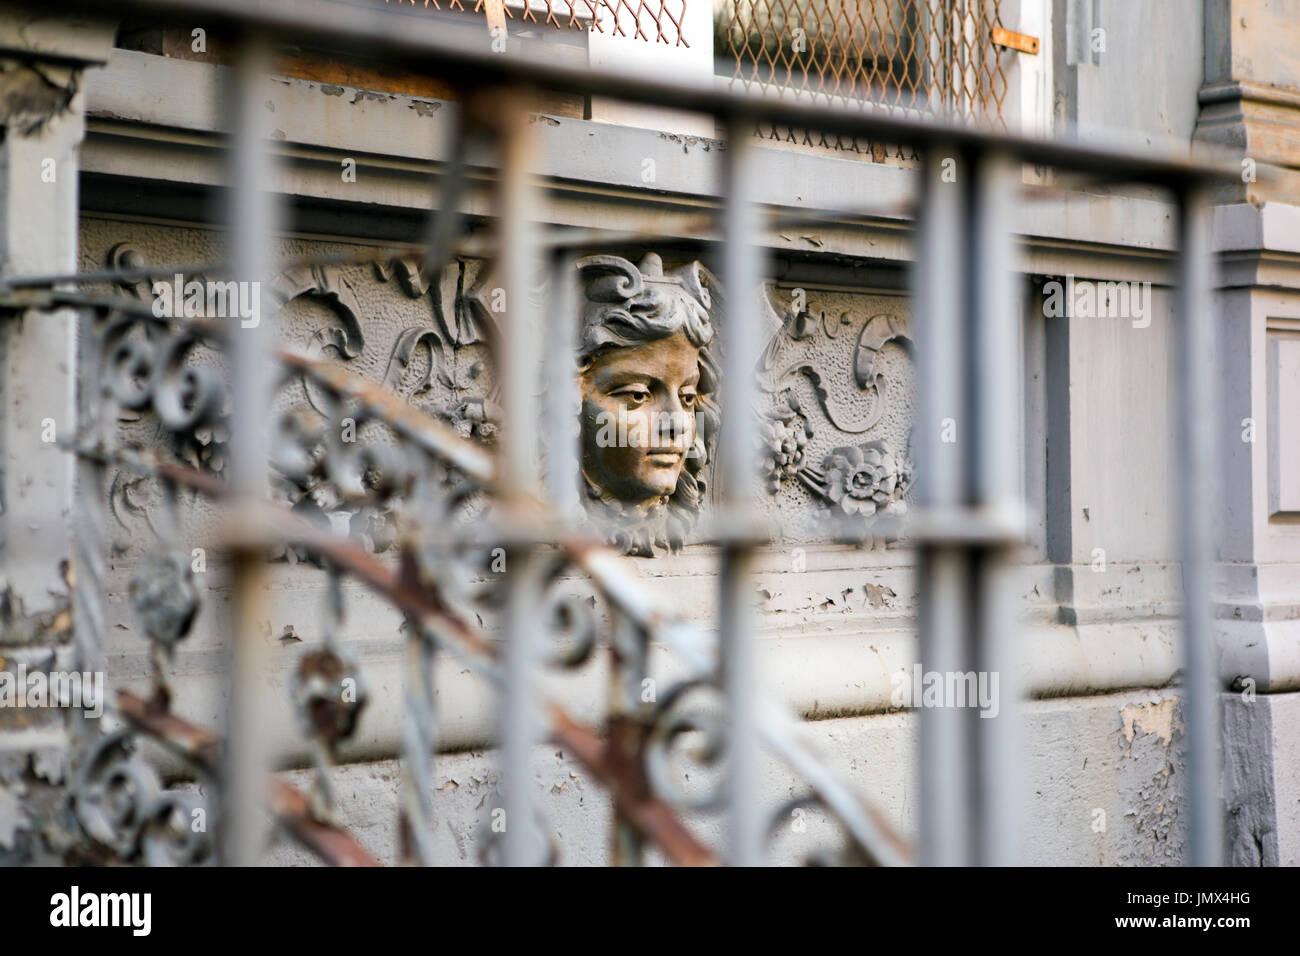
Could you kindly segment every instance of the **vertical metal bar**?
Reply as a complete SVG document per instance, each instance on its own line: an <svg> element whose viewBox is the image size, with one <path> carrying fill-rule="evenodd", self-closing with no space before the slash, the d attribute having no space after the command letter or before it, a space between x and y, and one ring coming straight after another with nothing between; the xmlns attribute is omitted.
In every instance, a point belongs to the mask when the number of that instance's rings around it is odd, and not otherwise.
<svg viewBox="0 0 1300 956"><path fill-rule="evenodd" d="M611 624L610 668L607 715L611 753L621 747L623 753L635 753L637 748L643 745L639 739L641 728L638 718L642 680L647 676L647 634L623 613L613 610ZM616 807L613 815L611 864L615 866L638 866L644 862L644 841L637 827Z"/></svg>
<svg viewBox="0 0 1300 956"><path fill-rule="evenodd" d="M407 622L405 705L403 720L403 763L399 810L400 844L403 863L425 866L434 866L432 786L438 729L437 720L435 670L437 651L436 638L420 620L410 616ZM429 536L449 533L439 523L446 511L441 476L431 471L422 471L411 497L421 518L420 536ZM423 587L419 557L411 550L403 554L401 572L408 587Z"/></svg>
<svg viewBox="0 0 1300 956"><path fill-rule="evenodd" d="M1220 794L1220 754L1218 686L1211 607L1210 564L1212 557L1212 513L1216 430L1210 423L1215 421L1213 338L1211 306L1213 261L1209 237L1211 202L1204 185L1187 185L1178 195L1177 323L1174 332L1177 361L1177 438L1179 523L1182 530L1181 553L1184 603L1183 710L1187 749L1189 819L1187 860L1193 866L1222 865L1223 824Z"/></svg>
<svg viewBox="0 0 1300 956"><path fill-rule="evenodd" d="M224 863L243 866L256 864L266 841L266 776L269 766L265 681L269 665L269 645L262 635L266 617L263 559L255 547L239 546L232 557L233 569L230 687L221 848ZM249 34L237 46L239 57L228 93L233 133L230 173L231 254L235 279L263 290L275 272L274 232L277 226L277 203L272 188L273 161L269 151L265 80L273 60L268 38ZM270 331L259 313L232 330L232 374L231 483L235 496L235 527L240 538L251 539L257 527L249 504L268 495L266 412L270 405L270 384L265 365L270 347ZM252 302L266 301L266 295L258 295Z"/></svg>
<svg viewBox="0 0 1300 956"><path fill-rule="evenodd" d="M579 497L580 421L581 398L577 375L577 355L579 320L579 293L574 258L566 249L552 256L550 278L551 300L546 317L547 330L543 359L545 363L544 430L547 465L547 496L557 519L566 522L577 518L581 505Z"/></svg>
<svg viewBox="0 0 1300 956"><path fill-rule="evenodd" d="M963 356L966 268L962 245L969 171L956 151L929 151L924 158L919 228L913 273L919 388L918 417L913 431L917 466L917 503L924 510L934 514L953 514L966 502L966 451L971 441ZM962 712L950 707L924 707L919 699L912 706L920 709L921 862L927 865L962 865L970 862L970 807L964 786L970 779L969 749ZM939 541L918 540L918 613L919 665L923 674L965 671L971 624L969 614L970 582L965 552Z"/></svg>
<svg viewBox="0 0 1300 956"><path fill-rule="evenodd" d="M427 633L419 621L410 618L406 646L405 706L403 720L403 768L400 816L403 862L423 866L434 866L431 792L436 732L434 669L436 658L436 646L433 636Z"/></svg>
<svg viewBox="0 0 1300 956"><path fill-rule="evenodd" d="M75 464L72 532L74 581L72 607L80 669L107 674L107 654L104 646L106 595L104 582L106 576L105 557L108 553L106 466L98 459L80 458ZM77 318L77 360L74 366L77 392L74 404L77 416L76 435L78 444L107 446L114 442L114 423L107 414L109 406L101 397L103 360L101 339L95 328L95 316L93 310L84 310ZM72 734L79 747L88 747L98 730L97 722L86 717L83 710L72 709L71 715Z"/></svg>
<svg viewBox="0 0 1300 956"><path fill-rule="evenodd" d="M81 458L76 465L73 528L75 586L73 607L77 641L82 668L95 671L106 671L107 658L103 643L105 628L104 558L108 551L109 537L106 518L106 467L100 459ZM78 443L107 449L115 444L115 423L109 416L107 403L102 401L103 371L102 340L95 327L94 310L84 310L77 318L77 392L75 404L77 415L76 431Z"/></svg>
<svg viewBox="0 0 1300 956"><path fill-rule="evenodd" d="M751 143L752 120L737 115L728 122L725 179L724 274L727 290L721 394L726 424L720 429L718 468L722 498L723 538L719 574L719 620L722 679L730 717L727 790L729 859L733 865L759 866L763 859L765 828L759 797L761 792L760 751L757 730L758 672L751 604L752 536L754 532L753 490L757 473L756 370L762 346L756 316L761 315L762 257L756 242L761 233L757 196L757 175Z"/></svg>
<svg viewBox="0 0 1300 956"><path fill-rule="evenodd" d="M1023 368L1019 354L1020 297L1014 283L1013 190L1019 185L1021 165L1006 155L983 153L975 161L968 240L970 322L967 337L974 416L970 448L974 463L974 506L992 528L1017 533L1023 525L1025 511L1019 477L1018 430L1014 424L1020 419L1019 381ZM975 838L977 863L988 865L1015 865L1018 857L1019 745L1017 588L1010 541L1003 544L993 541L973 553L976 603L973 660L979 682L994 693L988 707L965 711L973 730L978 761Z"/></svg>
<svg viewBox="0 0 1300 956"><path fill-rule="evenodd" d="M529 526L527 499L538 494L538 435L535 427L541 320L534 290L541 276L538 235L538 197L529 166L535 150L535 127L523 107L527 92L513 89L499 93L502 122L501 227L509 324L499 357L506 427L503 436L502 474L506 512L524 519L521 526ZM541 845L532 802L532 750L541 739L533 694L533 681L540 664L540 635L537 611L541 597L537 579L537 562L529 543L517 544L508 553L502 747L505 770L503 861L508 866L537 865Z"/></svg>

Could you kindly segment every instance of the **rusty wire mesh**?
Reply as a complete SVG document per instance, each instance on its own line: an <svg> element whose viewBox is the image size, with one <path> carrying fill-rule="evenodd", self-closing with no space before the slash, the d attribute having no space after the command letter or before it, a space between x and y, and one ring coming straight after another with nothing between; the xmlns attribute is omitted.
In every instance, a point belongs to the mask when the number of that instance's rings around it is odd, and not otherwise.
<svg viewBox="0 0 1300 956"><path fill-rule="evenodd" d="M689 46L682 32L687 0L558 0L525 0L519 9L501 1L505 19L562 29L579 30L589 29L602 33L676 46ZM443 0L446 10L470 12L491 18L490 4L485 0ZM437 10L445 9L437 0L391 0L397 5L420 5Z"/></svg>
<svg viewBox="0 0 1300 956"><path fill-rule="evenodd" d="M715 13L715 49L721 74L730 73L734 85L778 96L807 97L810 102L847 102L868 108L981 123L1005 130L1002 111L1008 88L999 49L993 45L992 32L1000 23L1000 0L719 0ZM875 160L883 161L889 147L784 127L765 127L757 132L763 138L870 153ZM898 159L915 158L895 149Z"/></svg>

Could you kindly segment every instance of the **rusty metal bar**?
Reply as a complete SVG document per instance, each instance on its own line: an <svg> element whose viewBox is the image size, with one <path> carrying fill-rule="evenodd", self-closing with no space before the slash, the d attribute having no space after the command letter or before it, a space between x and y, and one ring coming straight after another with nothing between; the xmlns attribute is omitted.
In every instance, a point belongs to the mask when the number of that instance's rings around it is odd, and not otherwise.
<svg viewBox="0 0 1300 956"><path fill-rule="evenodd" d="M272 775L265 777L266 799L273 814L292 836L331 865L373 867L381 865L346 830L331 824L320 822L311 815L308 797L289 784ZM118 691L116 711L133 726L190 762L197 770L208 775L218 775L221 765L221 740L214 734L171 713L154 709L149 702L127 691Z"/></svg>
<svg viewBox="0 0 1300 956"><path fill-rule="evenodd" d="M609 744L592 731L578 724L553 705L551 715L552 737L591 771L598 774L610 789L611 798L622 819L626 819L639 835L660 849L670 861L683 866L703 866L716 864L716 858L692 833L681 824L667 805L649 796L643 788L620 774L611 772L614 765Z"/></svg>
<svg viewBox="0 0 1300 956"><path fill-rule="evenodd" d="M399 827L402 856L405 862L425 866L434 866L432 787L433 761L437 743L436 694L434 675L436 643L417 616L407 615L408 633L406 644L405 703L402 732L403 765L400 792ZM414 556L408 551L402 551L400 577L405 587L413 591L419 591L418 570Z"/></svg>
<svg viewBox="0 0 1300 956"><path fill-rule="evenodd" d="M1039 51L1039 39L1031 35L1009 30L996 25L991 32L991 41L993 45L1015 50L1035 56Z"/></svg>
<svg viewBox="0 0 1300 956"><path fill-rule="evenodd" d="M523 110L519 91L501 91L498 96L499 134L503 154L499 199L508 322L497 356L500 365L505 423L501 462L503 518L513 528L521 510L528 510L540 491L538 464L537 391L540 385L541 316L535 289L543 274L538 239L539 206L531 166L535 150L535 127ZM515 539L507 549L504 672L501 745L505 784L504 805L503 863L508 866L537 865L541 860L542 836L537 827L532 766L533 749L541 741L532 684L541 667L541 627L537 613L541 600L538 559L531 541Z"/></svg>

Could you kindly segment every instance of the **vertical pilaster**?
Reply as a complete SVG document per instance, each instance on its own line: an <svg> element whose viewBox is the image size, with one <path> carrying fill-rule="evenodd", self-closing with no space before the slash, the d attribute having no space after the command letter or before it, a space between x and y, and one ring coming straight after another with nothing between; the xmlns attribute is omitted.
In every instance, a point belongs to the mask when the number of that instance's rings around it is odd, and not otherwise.
<svg viewBox="0 0 1300 956"><path fill-rule="evenodd" d="M101 667L94 643L69 643L66 612L78 609L68 588L66 569L72 556L78 463L56 443L72 439L76 431L78 315L73 311L28 308L1 285L4 277L59 274L76 271L78 246L78 150L84 134L82 79L85 69L107 61L113 28L37 16L5 5L0 7L0 257L0 306L0 667L12 672ZM47 861L32 820L59 793L53 787L65 772L70 727L60 710L0 710L0 804L18 819L0 819L0 832L12 835L0 845L0 864Z"/></svg>

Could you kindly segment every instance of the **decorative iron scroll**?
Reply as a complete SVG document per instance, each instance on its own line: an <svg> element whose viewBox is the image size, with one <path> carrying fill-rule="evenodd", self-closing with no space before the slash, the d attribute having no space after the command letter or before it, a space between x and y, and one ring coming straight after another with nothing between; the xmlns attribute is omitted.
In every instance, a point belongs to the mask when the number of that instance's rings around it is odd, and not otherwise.
<svg viewBox="0 0 1300 956"><path fill-rule="evenodd" d="M492 447L418 408L392 389L358 377L327 357L282 351L274 355L280 392L300 395L299 403L282 404L273 422L272 467L280 488L327 487L333 500L363 504L388 522L397 566L377 558L363 535L343 533L289 495L260 505L256 539L240 546L295 551L320 567L327 580L325 630L302 656L289 688L314 757L316 782L306 796L276 781L272 806L286 831L333 863L373 862L336 824L329 778L339 747L353 733L367 694L360 668L339 643L344 617L343 578L359 581L391 602L405 616L410 650L404 736L405 774L398 810L404 860L431 863L431 758L437 746L432 667L435 655L451 654L500 688L501 668L493 642L470 621L495 609L501 597L489 565L501 541L514 550L515 532L496 525L492 505L498 474ZM210 809L162 788L133 754L132 741L144 735L172 747L221 788L217 738L175 716L169 663L202 607L177 536L183 502L197 493L221 508L228 497L217 435L226 433L224 382L214 371L236 329L205 319L160 318L140 299L51 292L49 297L81 306L94 335L92 387L101 396L73 447L107 482L110 468L153 486L156 545L141 563L130 593L140 632L153 647L155 693L147 700L119 694L118 709L129 728L91 744L74 805L85 838L121 860L151 863L203 862L212 858L213 845L184 829L184 815ZM704 777L727 773L713 638L648 601L621 557L596 539L573 533L541 549L540 583L551 667L583 667L599 652L609 653L615 679L603 734L576 721L554 700L543 705L548 734L609 790L617 820L616 857L632 863L651 845L677 864L712 863L714 856L679 818L678 811L714 805L711 795L685 783L681 760L693 754ZM810 756L794 720L774 707L764 711L759 730L775 752L806 776L813 794L843 825L855 859L897 863L908 852L879 817ZM684 662L685 683L649 699L641 692L651 643L669 648ZM155 422L157 441L128 441L144 418ZM450 520L478 501L469 523ZM350 427L358 440L337 440ZM539 846L539 863L551 855Z"/></svg>

